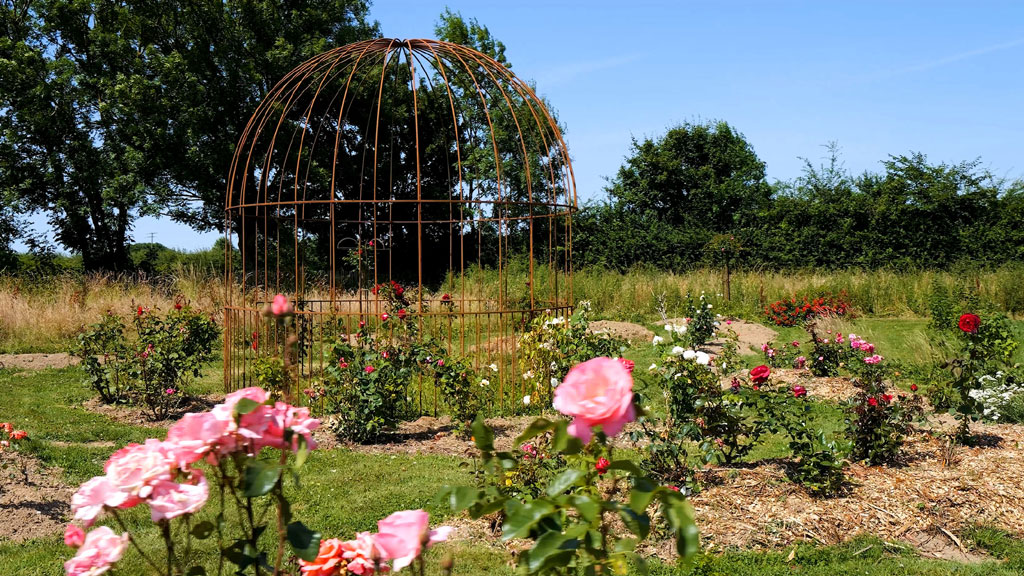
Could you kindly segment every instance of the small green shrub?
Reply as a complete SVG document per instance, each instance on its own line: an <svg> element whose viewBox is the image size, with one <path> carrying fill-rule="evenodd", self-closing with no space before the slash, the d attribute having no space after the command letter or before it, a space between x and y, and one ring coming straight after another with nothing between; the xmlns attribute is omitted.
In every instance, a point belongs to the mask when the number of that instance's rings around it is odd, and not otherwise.
<svg viewBox="0 0 1024 576"><path fill-rule="evenodd" d="M81 332L71 353L81 358L87 384L99 394L102 401L109 403L139 403L147 408L154 419L163 419L187 397L186 389L190 382L201 375L202 365L212 357L213 346L219 336L219 328L208 316L177 303L175 309L163 315L141 306L137 307L130 329L121 318L109 313L99 322L88 327Z"/></svg>

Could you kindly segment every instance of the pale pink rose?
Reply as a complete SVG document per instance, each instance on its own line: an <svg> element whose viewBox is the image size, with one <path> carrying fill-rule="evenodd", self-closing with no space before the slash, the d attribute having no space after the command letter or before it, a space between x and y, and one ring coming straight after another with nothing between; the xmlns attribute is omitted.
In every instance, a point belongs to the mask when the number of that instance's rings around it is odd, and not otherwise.
<svg viewBox="0 0 1024 576"><path fill-rule="evenodd" d="M297 450L298 444L296 436L304 436L308 449L316 449L316 443L312 437L312 432L320 426L320 420L310 417L310 412L308 408L292 406L282 402L277 402L271 413L271 419L265 438L266 445L281 449ZM294 435L291 442L291 446L286 446L284 440L284 432L290 428Z"/></svg>
<svg viewBox="0 0 1024 576"><path fill-rule="evenodd" d="M375 536L368 532L359 532L354 540L346 541L340 544L343 558L348 561L346 568L348 572L361 576L366 576L374 573L375 565L375 559L379 560L385 557L385 554L376 543ZM386 565L381 565L381 572L389 570Z"/></svg>
<svg viewBox="0 0 1024 576"><path fill-rule="evenodd" d="M168 481L163 481L154 486L153 491L148 500L150 507L152 521L169 520L187 514L194 514L205 504L208 498L208 485L206 479L199 471L193 471L193 480L196 484L179 483Z"/></svg>
<svg viewBox="0 0 1024 576"><path fill-rule="evenodd" d="M878 364L884 358L881 356L876 354L870 357L866 357L863 359L865 363L870 364Z"/></svg>
<svg viewBox="0 0 1024 576"><path fill-rule="evenodd" d="M74 557L64 564L66 576L95 576L107 572L115 562L121 558L129 541L128 533L118 535L109 528L104 526L91 531L85 536L84 541Z"/></svg>
<svg viewBox="0 0 1024 576"><path fill-rule="evenodd" d="M396 572L411 564L413 560L419 556L422 551L423 541L429 547L438 542L446 540L452 529L448 527L441 527L436 530L428 531L429 519L428 513L422 510L407 510L394 513L378 522L378 533L375 537L375 542L383 554L385 558L392 560L392 567Z"/></svg>
<svg viewBox="0 0 1024 576"><path fill-rule="evenodd" d="M271 407L263 405L268 399L266 391L257 387L248 387L231 393L227 395L224 402L214 407L211 412L219 419L230 423L228 432L234 432L246 443L252 452L258 451L265 433L271 422ZM237 405L244 398L262 404L250 413L241 416L236 425L234 412ZM226 435L218 443L219 453L224 454L238 449L238 438L231 435Z"/></svg>
<svg viewBox="0 0 1024 576"><path fill-rule="evenodd" d="M118 508L129 508L138 504L140 500L132 495L117 489L106 476L97 476L82 484L72 497L71 507L74 520L81 522L86 527L90 527L105 507Z"/></svg>
<svg viewBox="0 0 1024 576"><path fill-rule="evenodd" d="M210 450L231 428L231 422L223 420L211 412L186 414L168 430L167 441L171 446L172 457L178 466L185 467L202 459Z"/></svg>
<svg viewBox="0 0 1024 576"><path fill-rule="evenodd" d="M75 549L79 547L84 543L85 534L82 528L74 524L68 524L65 530L64 537L64 544Z"/></svg>
<svg viewBox="0 0 1024 576"><path fill-rule="evenodd" d="M569 433L587 444L592 436L592 428L600 426L605 434L610 437L619 433L624 425L635 418L635 409L633 404L632 377L622 364L610 358L600 356L573 367L567 374L563 383L555 389L553 405L559 412L574 418L568 429Z"/></svg>
<svg viewBox="0 0 1024 576"><path fill-rule="evenodd" d="M271 306L271 312L276 316L280 316L284 314L292 312L292 305L283 294L277 294L273 299Z"/></svg>
<svg viewBox="0 0 1024 576"><path fill-rule="evenodd" d="M171 444L148 438L144 444L130 444L114 453L105 464L104 470L110 482L116 489L141 498L146 498L156 483L163 480L171 480L172 470L175 466Z"/></svg>

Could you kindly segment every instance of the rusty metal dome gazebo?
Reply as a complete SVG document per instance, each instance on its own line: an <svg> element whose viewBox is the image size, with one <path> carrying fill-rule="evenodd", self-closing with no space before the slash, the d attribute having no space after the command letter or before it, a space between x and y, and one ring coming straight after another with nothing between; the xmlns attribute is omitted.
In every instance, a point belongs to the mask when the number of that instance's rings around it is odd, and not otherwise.
<svg viewBox="0 0 1024 576"><path fill-rule="evenodd" d="M277 292L294 298L300 325L300 386L323 375L328 331L354 332L361 320L380 330L382 305L370 288L391 279L405 286L411 301L411 320L445 342L450 352L470 359L476 367L498 366L499 401L516 393L515 331L540 312L568 313L572 306L572 215L577 206L572 167L560 128L534 90L497 61L468 47L434 40L373 39L328 51L296 67L267 94L241 135L230 170L226 202L227 245L239 248L226 262L224 376L227 389L251 383L250 365L265 351L255 343L282 339L262 322L259 310Z"/></svg>

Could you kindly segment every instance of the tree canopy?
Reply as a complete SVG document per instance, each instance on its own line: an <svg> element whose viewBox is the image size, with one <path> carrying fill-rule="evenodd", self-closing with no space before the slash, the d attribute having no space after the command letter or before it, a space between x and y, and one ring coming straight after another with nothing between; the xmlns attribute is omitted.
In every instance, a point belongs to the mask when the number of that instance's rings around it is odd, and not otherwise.
<svg viewBox="0 0 1024 576"><path fill-rule="evenodd" d="M280 0L173 2L78 2L67 0L8 0L0 4L0 63L0 196L17 198L21 209L45 212L61 246L82 254L85 269L128 269L132 264L127 248L134 219L143 214L164 215L202 230L221 226L227 170L237 139L255 105L277 80L299 63L327 49L378 35L377 26L367 21L368 3L361 0Z"/></svg>

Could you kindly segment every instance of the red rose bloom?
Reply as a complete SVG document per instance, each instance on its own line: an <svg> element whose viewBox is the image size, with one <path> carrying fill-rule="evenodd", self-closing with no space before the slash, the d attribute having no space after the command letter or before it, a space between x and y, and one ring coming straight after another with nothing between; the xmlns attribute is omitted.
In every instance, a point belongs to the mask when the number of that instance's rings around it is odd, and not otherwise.
<svg viewBox="0 0 1024 576"><path fill-rule="evenodd" d="M981 322L980 317L972 313L965 313L959 318L958 326L961 331L972 334L976 333Z"/></svg>
<svg viewBox="0 0 1024 576"><path fill-rule="evenodd" d="M618 358L618 360L626 369L629 373L633 373L636 364L632 361L624 358Z"/></svg>
<svg viewBox="0 0 1024 576"><path fill-rule="evenodd" d="M406 310L401 308L398 312L398 316L400 320L404 320L406 318L407 314Z"/></svg>
<svg viewBox="0 0 1024 576"><path fill-rule="evenodd" d="M602 474L606 473L610 466L610 462L604 457L599 457L595 465L595 468L599 474L604 475Z"/></svg>
<svg viewBox="0 0 1024 576"><path fill-rule="evenodd" d="M882 399L887 403L891 402L893 398L893 396L889 394L883 394Z"/></svg>
<svg viewBox="0 0 1024 576"><path fill-rule="evenodd" d="M916 392L918 390L918 386L915 384L911 384L910 388L912 392Z"/></svg>
<svg viewBox="0 0 1024 576"><path fill-rule="evenodd" d="M750 376L753 381L758 384L762 384L766 382L771 374L770 368L765 365L760 365L750 370Z"/></svg>
<svg viewBox="0 0 1024 576"><path fill-rule="evenodd" d="M873 407L878 405L878 400L874 397L869 397L868 400L868 404Z"/></svg>
<svg viewBox="0 0 1024 576"><path fill-rule="evenodd" d="M793 391L794 397L798 398L806 396L807 392L804 386L798 385L793 386Z"/></svg>

